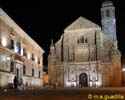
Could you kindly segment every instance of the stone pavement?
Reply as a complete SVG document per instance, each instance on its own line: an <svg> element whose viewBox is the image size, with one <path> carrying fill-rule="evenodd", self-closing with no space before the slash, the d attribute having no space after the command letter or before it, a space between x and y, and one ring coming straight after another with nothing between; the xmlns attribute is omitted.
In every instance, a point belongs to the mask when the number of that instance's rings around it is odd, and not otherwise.
<svg viewBox="0 0 125 100"><path fill-rule="evenodd" d="M44 88L40 90L28 90L24 91L14 90L0 91L0 100L125 100L125 88L58 88L54 89L50 88L46 89Z"/></svg>

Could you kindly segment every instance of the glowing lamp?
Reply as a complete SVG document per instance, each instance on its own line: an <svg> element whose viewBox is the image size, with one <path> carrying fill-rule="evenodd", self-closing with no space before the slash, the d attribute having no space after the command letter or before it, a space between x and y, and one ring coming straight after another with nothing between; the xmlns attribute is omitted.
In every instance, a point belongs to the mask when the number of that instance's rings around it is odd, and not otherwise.
<svg viewBox="0 0 125 100"><path fill-rule="evenodd" d="M28 53L28 58L30 61L30 53Z"/></svg>
<svg viewBox="0 0 125 100"><path fill-rule="evenodd" d="M36 56L35 61L36 64L38 60Z"/></svg>
<svg viewBox="0 0 125 100"><path fill-rule="evenodd" d="M11 58L9 57L7 57L7 60L11 60Z"/></svg>
<svg viewBox="0 0 125 100"><path fill-rule="evenodd" d="M2 46L6 47L7 46L7 42L5 38L2 38Z"/></svg>
<svg viewBox="0 0 125 100"><path fill-rule="evenodd" d="M101 86L101 82L97 81L99 82L96 82L96 86Z"/></svg>
<svg viewBox="0 0 125 100"><path fill-rule="evenodd" d="M125 71L125 68L122 68L122 71Z"/></svg>

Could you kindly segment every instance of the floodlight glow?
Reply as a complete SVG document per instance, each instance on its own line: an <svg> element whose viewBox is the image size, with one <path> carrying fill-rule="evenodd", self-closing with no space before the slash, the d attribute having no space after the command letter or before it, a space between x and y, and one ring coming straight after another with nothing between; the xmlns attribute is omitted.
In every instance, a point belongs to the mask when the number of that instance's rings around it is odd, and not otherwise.
<svg viewBox="0 0 125 100"><path fill-rule="evenodd" d="M7 42L6 38L3 37L2 40L2 46L6 47L7 46Z"/></svg>
<svg viewBox="0 0 125 100"><path fill-rule="evenodd" d="M122 71L125 71L125 68L122 68Z"/></svg>
<svg viewBox="0 0 125 100"><path fill-rule="evenodd" d="M28 53L28 58L30 61L30 53Z"/></svg>

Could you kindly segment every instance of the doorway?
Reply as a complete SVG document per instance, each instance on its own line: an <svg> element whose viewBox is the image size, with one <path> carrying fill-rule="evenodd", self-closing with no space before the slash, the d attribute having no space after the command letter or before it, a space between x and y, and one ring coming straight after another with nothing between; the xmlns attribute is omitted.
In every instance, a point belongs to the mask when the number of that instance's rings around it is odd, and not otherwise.
<svg viewBox="0 0 125 100"><path fill-rule="evenodd" d="M79 76L79 83L80 87L88 87L88 81L87 74L85 73L81 73Z"/></svg>
<svg viewBox="0 0 125 100"><path fill-rule="evenodd" d="M19 72L19 68L16 68L16 76L19 81L19 75L20 77Z"/></svg>

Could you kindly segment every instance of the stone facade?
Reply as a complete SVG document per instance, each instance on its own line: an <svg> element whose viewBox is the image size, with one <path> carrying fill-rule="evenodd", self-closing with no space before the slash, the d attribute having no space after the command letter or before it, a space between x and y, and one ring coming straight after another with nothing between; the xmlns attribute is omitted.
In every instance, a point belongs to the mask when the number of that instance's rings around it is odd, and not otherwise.
<svg viewBox="0 0 125 100"><path fill-rule="evenodd" d="M121 56L120 52L117 48L116 30L115 25L115 14L112 14L112 10L114 13L114 8L112 2L110 1L106 1L102 3L101 13L103 13L102 21L102 31L100 26L86 19L87 18L80 17L74 22L70 25L64 30L64 33L59 41L57 41L55 45L52 43L50 47L50 53L48 57L48 70L49 80L50 84L54 84L57 83L59 87L106 87L121 86ZM113 24L114 26L110 25L109 23Z"/></svg>
<svg viewBox="0 0 125 100"><path fill-rule="evenodd" d="M8 15L0 8L0 87L5 87L9 85L9 84L13 84L14 75L15 76L17 76L19 84L26 84L30 87L39 87L43 86L43 65L43 55L44 51L33 39L28 36L28 34L23 31Z"/></svg>

